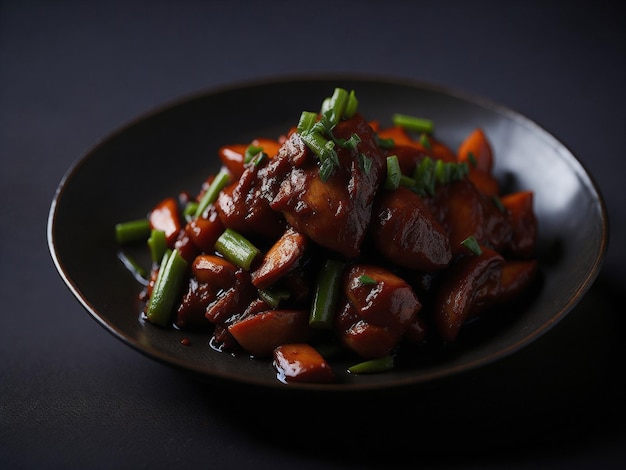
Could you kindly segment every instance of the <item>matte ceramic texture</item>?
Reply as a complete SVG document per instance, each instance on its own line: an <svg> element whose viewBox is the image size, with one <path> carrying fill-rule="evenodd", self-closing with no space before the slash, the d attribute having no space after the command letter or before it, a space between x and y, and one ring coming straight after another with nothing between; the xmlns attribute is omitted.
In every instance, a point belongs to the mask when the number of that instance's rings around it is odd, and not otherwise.
<svg viewBox="0 0 626 470"><path fill-rule="evenodd" d="M573 308L596 279L607 248L607 218L604 203L596 185L573 154L551 134L521 114L489 101L431 84L374 77L327 76L310 78L294 77L241 84L214 90L176 101L130 123L102 141L67 171L53 199L48 222L48 242L52 257L65 283L91 316L117 338L151 358L209 380L230 386L239 385L267 390L345 392L384 390L419 386L480 367L507 356L544 334ZM496 159L495 173L506 191L532 189L539 226L538 253L541 265L541 282L518 305L517 311L501 311L502 320L468 334L439 357L417 360L411 367L376 375L349 375L337 366L338 384L284 384L279 381L270 361L217 352L208 345L209 335L160 328L141 322L138 295L142 287L120 261L114 234L115 223L143 217L160 199L187 190L195 195L205 178L221 166L216 153L223 144L246 143L257 137L277 137L296 124L302 110L316 111L337 86L356 90L363 116L387 126L394 112L430 118L435 122L435 136L454 149L476 127L481 127L491 141ZM191 339L191 346L181 345L183 337Z"/></svg>

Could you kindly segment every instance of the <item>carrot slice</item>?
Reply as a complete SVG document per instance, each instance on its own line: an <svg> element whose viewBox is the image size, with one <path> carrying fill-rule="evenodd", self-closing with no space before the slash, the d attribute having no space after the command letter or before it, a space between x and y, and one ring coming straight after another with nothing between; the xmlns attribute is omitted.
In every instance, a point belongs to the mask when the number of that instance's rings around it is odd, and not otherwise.
<svg viewBox="0 0 626 470"><path fill-rule="evenodd" d="M237 267L224 258L214 255L203 254L196 257L193 262L192 267L193 273L198 281L208 283L219 288L226 289L231 287L235 284Z"/></svg>
<svg viewBox="0 0 626 470"><path fill-rule="evenodd" d="M259 267L251 273L252 282L258 289L265 289L273 284L288 273L293 268L297 265L306 250L307 242L307 238L292 228L288 228L281 237L266 253Z"/></svg>
<svg viewBox="0 0 626 470"><path fill-rule="evenodd" d="M273 350L274 366L278 370L279 376L287 381L300 382L325 383L334 381L334 374L330 366L319 352L309 344L303 343L292 343L279 346Z"/></svg>
<svg viewBox="0 0 626 470"><path fill-rule="evenodd" d="M533 202L534 196L532 191L520 191L518 192L503 196L500 199L504 207L508 210L509 218L513 232L513 237L511 249L515 255L527 258L533 255L535 248L537 233L537 221L533 209Z"/></svg>
<svg viewBox="0 0 626 470"><path fill-rule="evenodd" d="M469 164L470 170L474 169L488 173L491 173L493 165L493 154L491 146L487 138L482 129L478 128L469 134L459 147L458 152L458 160L462 162L466 160ZM471 162L472 158L473 155L474 163Z"/></svg>
<svg viewBox="0 0 626 470"><path fill-rule="evenodd" d="M176 199L172 198L166 198L159 203L151 212L149 218L151 226L154 229L163 231L166 236L168 246L172 247L182 227L178 213L178 204Z"/></svg>
<svg viewBox="0 0 626 470"><path fill-rule="evenodd" d="M282 344L304 342L309 338L310 332L308 321L309 317L309 312L305 310L270 310L251 316L246 317L229 326L228 330L244 350L255 356L263 357L271 355L274 349Z"/></svg>

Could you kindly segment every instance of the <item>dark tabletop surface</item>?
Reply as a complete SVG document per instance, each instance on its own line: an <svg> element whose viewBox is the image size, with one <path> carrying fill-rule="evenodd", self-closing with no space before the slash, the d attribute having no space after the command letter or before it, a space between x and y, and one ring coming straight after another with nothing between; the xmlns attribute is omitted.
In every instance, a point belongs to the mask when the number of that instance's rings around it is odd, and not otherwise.
<svg viewBox="0 0 626 470"><path fill-rule="evenodd" d="M624 16L618 1L324 1L311 2L163 1L0 1L0 298L0 468L274 468L278 469L409 468L624 468L626 461L626 403L623 292L626 287L626 212L624 208L626 51ZM611 240L604 267L592 289L572 313L537 342L505 360L445 385L398 398L380 397L331 400L306 412L307 404L207 386L133 351L98 325L68 291L53 264L46 241L47 216L54 192L66 170L98 141L132 119L174 99L216 87L258 79L321 72L376 73L398 78L433 82L482 96L522 112L562 140L591 173L604 194L610 218Z"/></svg>

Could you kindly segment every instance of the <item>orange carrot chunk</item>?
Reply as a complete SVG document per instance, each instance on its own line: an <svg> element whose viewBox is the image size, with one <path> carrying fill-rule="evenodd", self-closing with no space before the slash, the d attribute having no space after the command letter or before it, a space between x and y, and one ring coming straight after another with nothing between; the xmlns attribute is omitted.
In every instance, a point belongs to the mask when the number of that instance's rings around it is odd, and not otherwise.
<svg viewBox="0 0 626 470"><path fill-rule="evenodd" d="M310 345L306 343L292 343L279 346L273 350L274 365L278 372L279 376L288 382L302 382L325 383L334 381L334 374L330 366L318 351Z"/></svg>

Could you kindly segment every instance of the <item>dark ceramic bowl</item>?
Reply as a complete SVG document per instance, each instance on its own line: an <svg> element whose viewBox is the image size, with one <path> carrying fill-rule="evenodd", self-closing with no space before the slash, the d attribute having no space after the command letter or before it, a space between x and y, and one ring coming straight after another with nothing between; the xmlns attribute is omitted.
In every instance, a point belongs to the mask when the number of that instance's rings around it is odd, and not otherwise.
<svg viewBox="0 0 626 470"><path fill-rule="evenodd" d="M604 203L595 183L572 153L552 135L522 115L486 100L429 84L374 78L330 77L265 81L218 89L174 103L136 120L107 138L74 164L62 179L51 206L48 224L48 244L61 277L90 315L114 336L153 359L190 372L210 381L274 390L310 390L348 392L418 386L480 367L505 357L540 337L570 312L596 279L607 248L607 217ZM476 326L450 349L399 370L375 375L339 374L339 383L329 385L307 384L284 384L278 381L271 362L217 352L208 345L209 336L158 328L140 321L139 285L120 260L113 230L116 223L141 217L160 199L186 190L195 193L207 176L220 166L216 151L221 145L248 142L256 137L277 137L296 123L302 110L318 110L320 102L338 86L357 91L360 113L388 125L394 112L430 117L435 122L436 136L454 149L475 127L482 127L491 141L496 158L495 173L507 191L526 189L534 191L539 228L538 254L541 265L541 284L496 321ZM190 338L192 346L181 345L181 338Z"/></svg>

